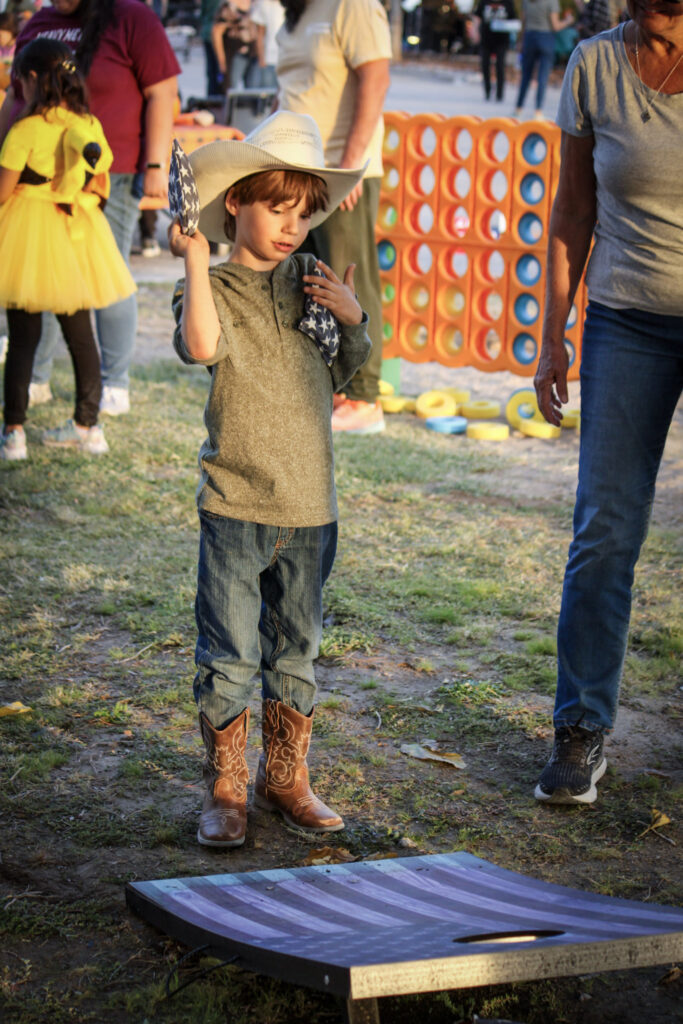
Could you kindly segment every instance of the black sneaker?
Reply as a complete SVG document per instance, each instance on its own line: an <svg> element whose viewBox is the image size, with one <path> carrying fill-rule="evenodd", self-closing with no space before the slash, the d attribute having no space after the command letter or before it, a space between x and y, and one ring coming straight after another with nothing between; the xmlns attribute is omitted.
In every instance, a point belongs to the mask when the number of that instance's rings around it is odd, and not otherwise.
<svg viewBox="0 0 683 1024"><path fill-rule="evenodd" d="M590 731L579 726L556 728L552 754L541 775L534 794L536 800L559 804L593 803L597 796L596 782L604 775L607 763L603 755L603 734L599 731Z"/></svg>

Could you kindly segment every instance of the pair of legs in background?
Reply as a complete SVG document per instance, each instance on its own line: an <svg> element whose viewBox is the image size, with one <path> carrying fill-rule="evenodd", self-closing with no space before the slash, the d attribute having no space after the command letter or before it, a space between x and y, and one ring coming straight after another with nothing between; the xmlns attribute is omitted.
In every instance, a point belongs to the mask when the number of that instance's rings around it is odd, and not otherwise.
<svg viewBox="0 0 683 1024"><path fill-rule="evenodd" d="M73 420L63 427L45 433L45 443L79 447L93 454L99 454L107 449L100 431L96 430L101 394L101 380L99 359L90 321L90 310L82 310L70 315L57 315L56 320L63 333L73 363L76 396ZM4 377L4 416L5 426L0 453L4 460L16 461L27 458L26 440L23 428L27 413L31 375L35 354L40 341L43 314L8 308L6 312L9 338Z"/></svg>
<svg viewBox="0 0 683 1024"><path fill-rule="evenodd" d="M501 102L504 98L505 82L505 64L509 41L507 36L500 40L494 39L490 42L482 40L480 44L480 56L485 96L488 101L491 94L491 58L495 56L496 78L496 99Z"/></svg>
<svg viewBox="0 0 683 1024"><path fill-rule="evenodd" d="M280 812L289 824L310 832L337 831L344 822L310 792L306 759L311 733L316 690L314 667L322 635L322 588L332 568L336 551L337 525L293 528L270 526L200 512L201 527L196 610L198 632L194 689L206 753L204 772L206 790L197 839L203 845L233 847L245 842L247 766L245 757L253 676L261 673L263 746L255 786L255 804Z"/></svg>
<svg viewBox="0 0 683 1024"><path fill-rule="evenodd" d="M95 313L97 337L101 356L102 393L101 410L112 415L127 412L129 408L129 371L135 344L137 328L137 298L134 294ZM134 194L135 176L131 174L112 174L111 179L111 191L104 212L114 235L117 246L127 265L130 266L130 250L139 213L139 197ZM59 339L59 330L55 317L44 313L42 339L35 356L32 381L39 401L49 397L49 382L54 358Z"/></svg>
<svg viewBox="0 0 683 1024"><path fill-rule="evenodd" d="M584 326L581 365L581 426L579 474L574 520L574 534L566 567L558 631L558 676L554 717L556 739L552 756L536 787L536 799L560 803L591 802L596 798L595 785L607 766L602 751L602 736L614 726L627 644L634 570L647 532L658 471L668 432L683 386L683 318L646 313L636 309L616 310L591 301Z"/></svg>
<svg viewBox="0 0 683 1024"><path fill-rule="evenodd" d="M516 113L520 112L535 70L537 67L536 113L540 114L542 110L547 84L555 59L555 32L531 30L525 32L522 43L521 62L521 74L519 90L516 105Z"/></svg>
<svg viewBox="0 0 683 1024"><path fill-rule="evenodd" d="M352 263L356 265L354 284L361 307L369 315L368 334L372 343L371 353L367 361L357 372L345 388L346 401L336 406L332 419L332 430L353 433L376 433L384 429L383 413L378 401L383 349L382 310L379 266L374 232L378 214L381 178L365 178L363 182L363 191L356 206L350 211L336 209L322 224L310 231L301 248L304 252L310 252L331 267L341 279L347 266Z"/></svg>

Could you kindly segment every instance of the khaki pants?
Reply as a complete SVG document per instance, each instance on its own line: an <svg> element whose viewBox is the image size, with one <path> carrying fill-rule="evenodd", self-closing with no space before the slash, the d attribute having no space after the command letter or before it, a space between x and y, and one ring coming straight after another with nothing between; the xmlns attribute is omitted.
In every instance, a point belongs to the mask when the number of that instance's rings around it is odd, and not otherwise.
<svg viewBox="0 0 683 1024"><path fill-rule="evenodd" d="M374 232L378 212L381 178L365 178L363 184L363 192L358 203L352 211L335 210L322 224L311 231L301 247L301 251L309 251L328 265L342 279L347 266L352 263L356 264L354 283L359 303L369 318L368 333L372 342L372 349L368 360L344 389L347 396L355 400L374 402L378 395L382 361L382 312L379 267Z"/></svg>

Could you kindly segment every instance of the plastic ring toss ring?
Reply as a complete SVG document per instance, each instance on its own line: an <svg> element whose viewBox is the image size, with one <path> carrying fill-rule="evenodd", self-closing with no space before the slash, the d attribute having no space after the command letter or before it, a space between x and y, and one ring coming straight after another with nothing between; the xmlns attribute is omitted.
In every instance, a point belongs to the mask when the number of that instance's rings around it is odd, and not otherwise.
<svg viewBox="0 0 683 1024"><path fill-rule="evenodd" d="M452 387L447 387L440 389L444 393L450 395L455 401L458 406L468 402L470 399L470 392L469 390Z"/></svg>
<svg viewBox="0 0 683 1024"><path fill-rule="evenodd" d="M511 427L515 429L520 429L520 422L532 420L544 422L542 415L539 410L535 390L528 388L523 388L515 391L510 397L505 408L505 416Z"/></svg>
<svg viewBox="0 0 683 1024"><path fill-rule="evenodd" d="M518 428L524 435L540 439L555 439L560 437L561 433L561 428L553 425L544 420L541 422L531 419L527 420L521 419Z"/></svg>
<svg viewBox="0 0 683 1024"><path fill-rule="evenodd" d="M562 422L561 424L562 428L580 428L580 408L572 408L574 409L569 409L562 412Z"/></svg>
<svg viewBox="0 0 683 1024"><path fill-rule="evenodd" d="M391 413L414 412L416 404L415 399L411 397L391 394L380 395L379 400L380 404L384 412Z"/></svg>
<svg viewBox="0 0 683 1024"><path fill-rule="evenodd" d="M466 430L467 437L473 439L493 441L503 441L509 438L509 425L497 422L482 422L468 423Z"/></svg>
<svg viewBox="0 0 683 1024"><path fill-rule="evenodd" d="M433 431L445 434L464 434L467 428L467 421L464 417L456 416L429 418L425 419L425 426L429 429Z"/></svg>
<svg viewBox="0 0 683 1024"><path fill-rule="evenodd" d="M475 400L463 404L459 410L460 414L469 419L480 419L485 420L498 417L501 411L500 407L500 403L489 400Z"/></svg>
<svg viewBox="0 0 683 1024"><path fill-rule="evenodd" d="M424 419L435 417L447 417L454 416L456 412L456 402L454 398L444 392L435 390L425 392L418 397L416 403L416 411L418 416Z"/></svg>

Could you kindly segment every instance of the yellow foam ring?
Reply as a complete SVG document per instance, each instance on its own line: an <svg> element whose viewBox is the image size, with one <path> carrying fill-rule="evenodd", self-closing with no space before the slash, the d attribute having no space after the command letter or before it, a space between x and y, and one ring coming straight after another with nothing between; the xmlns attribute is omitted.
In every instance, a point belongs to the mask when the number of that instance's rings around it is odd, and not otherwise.
<svg viewBox="0 0 683 1024"><path fill-rule="evenodd" d="M390 382L380 379L378 385L379 395L382 396L395 395L395 388Z"/></svg>
<svg viewBox="0 0 683 1024"><path fill-rule="evenodd" d="M562 422L561 424L562 428L580 428L580 418L581 416L579 407L562 411Z"/></svg>
<svg viewBox="0 0 683 1024"><path fill-rule="evenodd" d="M468 419L485 420L490 418L499 416L501 411L500 403L492 400L480 400L468 401L461 405L458 413Z"/></svg>
<svg viewBox="0 0 683 1024"><path fill-rule="evenodd" d="M447 286L439 291L437 302L441 315L445 317L457 316L464 311L466 303L466 299L462 290L455 286Z"/></svg>
<svg viewBox="0 0 683 1024"><path fill-rule="evenodd" d="M419 351L425 348L429 339L429 333L425 324L418 321L414 321L408 325L406 333L409 347L414 350Z"/></svg>
<svg viewBox="0 0 683 1024"><path fill-rule="evenodd" d="M388 394L384 395L380 394L379 399L380 404L384 412L389 413L415 412L416 406L416 400L407 396Z"/></svg>
<svg viewBox="0 0 683 1024"><path fill-rule="evenodd" d="M451 396L440 390L433 390L422 393L416 400L416 412L419 417L425 419L432 417L439 417L454 416L456 413L456 402Z"/></svg>
<svg viewBox="0 0 683 1024"><path fill-rule="evenodd" d="M437 351L442 353L448 358L457 356L463 349L465 339L461 329L451 325L447 325L439 328L437 339Z"/></svg>
<svg viewBox="0 0 683 1024"><path fill-rule="evenodd" d="M483 422L468 423L466 430L466 436L473 439L493 441L503 441L509 438L509 425L497 422Z"/></svg>
<svg viewBox="0 0 683 1024"><path fill-rule="evenodd" d="M505 407L505 416L509 424L515 429L519 429L519 423L523 420L535 420L539 422L545 422L538 407L536 394L533 388L524 388L516 391L512 394Z"/></svg>
<svg viewBox="0 0 683 1024"><path fill-rule="evenodd" d="M454 387L445 387L440 389L445 393L451 396L456 402L458 406L459 406L470 401L470 391L465 389L461 389Z"/></svg>
<svg viewBox="0 0 683 1024"><path fill-rule="evenodd" d="M380 225L386 229L393 228L396 224L398 216L396 208L390 202L385 202L380 205L378 218Z"/></svg>
<svg viewBox="0 0 683 1024"><path fill-rule="evenodd" d="M561 433L561 428L553 425L544 420L542 421L520 419L517 429L524 435L540 439L555 439L560 437Z"/></svg>
<svg viewBox="0 0 683 1024"><path fill-rule="evenodd" d="M410 287L408 294L408 299L410 307L416 311L419 312L427 308L430 301L430 294L429 289L419 282Z"/></svg>

